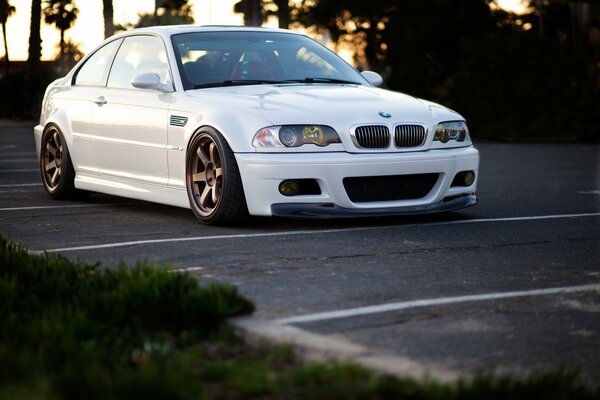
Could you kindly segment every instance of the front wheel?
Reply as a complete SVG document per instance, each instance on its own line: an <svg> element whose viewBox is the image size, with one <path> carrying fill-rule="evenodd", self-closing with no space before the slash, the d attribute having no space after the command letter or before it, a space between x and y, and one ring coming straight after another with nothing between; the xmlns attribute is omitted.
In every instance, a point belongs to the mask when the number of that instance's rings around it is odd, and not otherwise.
<svg viewBox="0 0 600 400"><path fill-rule="evenodd" d="M188 148L186 162L186 184L188 196L192 210L198 219L203 223L219 225L230 224L242 220L248 213L241 179L238 167L232 151L225 139L215 130L209 127L203 127L192 140Z"/></svg>

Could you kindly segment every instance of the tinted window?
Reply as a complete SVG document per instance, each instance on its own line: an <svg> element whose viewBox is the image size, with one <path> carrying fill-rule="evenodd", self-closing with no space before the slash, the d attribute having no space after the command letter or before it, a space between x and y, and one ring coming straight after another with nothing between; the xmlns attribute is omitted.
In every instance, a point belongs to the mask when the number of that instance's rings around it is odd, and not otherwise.
<svg viewBox="0 0 600 400"><path fill-rule="evenodd" d="M149 36L134 36L125 38L123 43L118 52L110 72L107 86L114 88L134 88L131 84L132 79L136 76L145 73L155 73L159 75L162 83L170 82L170 76L167 57L165 48L161 40L155 37Z"/></svg>
<svg viewBox="0 0 600 400"><path fill-rule="evenodd" d="M197 85L204 85L231 80L263 80L272 81L303 80L307 78L316 78L351 81L362 84L368 84L356 70L327 48L304 36L292 34L267 32L197 32L174 35L172 39L178 63L185 89L190 89Z"/></svg>
<svg viewBox="0 0 600 400"><path fill-rule="evenodd" d="M80 85L105 86L111 62L118 47L122 40L115 40L105 45L94 53L79 70L75 78L75 84Z"/></svg>

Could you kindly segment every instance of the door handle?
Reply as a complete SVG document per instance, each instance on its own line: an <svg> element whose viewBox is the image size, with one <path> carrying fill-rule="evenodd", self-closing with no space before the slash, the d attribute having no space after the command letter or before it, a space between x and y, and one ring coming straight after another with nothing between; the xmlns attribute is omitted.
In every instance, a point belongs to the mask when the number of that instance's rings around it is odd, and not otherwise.
<svg viewBox="0 0 600 400"><path fill-rule="evenodd" d="M93 102L99 106L101 106L107 104L107 102L103 95L94 100Z"/></svg>

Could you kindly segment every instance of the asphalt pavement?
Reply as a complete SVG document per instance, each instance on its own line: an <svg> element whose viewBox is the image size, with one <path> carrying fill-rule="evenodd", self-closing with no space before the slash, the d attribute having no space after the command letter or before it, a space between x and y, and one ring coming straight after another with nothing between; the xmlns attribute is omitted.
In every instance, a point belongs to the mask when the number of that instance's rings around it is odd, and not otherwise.
<svg viewBox="0 0 600 400"><path fill-rule="evenodd" d="M257 304L256 316L283 325L292 326L333 340L339 338L371 349L374 353L403 357L426 367L438 366L464 374L492 371L522 376L532 372L553 371L561 367L579 369L587 382L600 382L600 146L591 144L509 144L475 143L481 154L478 206L457 212L435 216L328 220L299 220L255 218L237 227L208 227L197 222L190 210L98 194L79 201L53 201L44 192L33 147L32 124L0 121L0 232L33 250L59 252L70 258L100 263L107 269L122 261L132 264L143 259L162 263L197 276L201 283L216 280L234 284Z"/></svg>

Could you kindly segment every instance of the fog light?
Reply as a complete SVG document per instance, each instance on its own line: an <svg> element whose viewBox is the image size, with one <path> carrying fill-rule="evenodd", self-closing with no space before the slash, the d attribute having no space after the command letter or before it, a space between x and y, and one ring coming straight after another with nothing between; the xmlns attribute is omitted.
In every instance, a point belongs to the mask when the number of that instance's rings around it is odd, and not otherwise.
<svg viewBox="0 0 600 400"><path fill-rule="evenodd" d="M280 193L285 196L293 196L297 195L300 191L300 182L297 180L285 180L280 183L279 188Z"/></svg>
<svg viewBox="0 0 600 400"><path fill-rule="evenodd" d="M462 171L458 173L457 173L453 180L451 184L451 187L466 187L470 186L474 183L475 179L475 175L474 171Z"/></svg>
<svg viewBox="0 0 600 400"><path fill-rule="evenodd" d="M474 182L475 176L473 171L468 171L464 173L463 181L465 186L471 186Z"/></svg>

